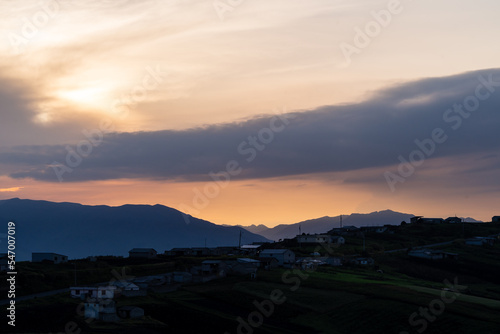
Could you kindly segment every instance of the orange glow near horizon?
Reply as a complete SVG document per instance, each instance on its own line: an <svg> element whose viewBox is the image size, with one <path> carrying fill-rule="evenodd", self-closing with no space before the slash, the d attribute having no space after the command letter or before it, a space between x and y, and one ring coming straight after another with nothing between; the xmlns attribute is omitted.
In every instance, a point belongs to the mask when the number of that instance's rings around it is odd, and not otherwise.
<svg viewBox="0 0 500 334"><path fill-rule="evenodd" d="M2 184L18 184L19 187L6 188L18 191L3 193L0 198L5 199L15 197L26 199L43 200L58 202L73 202L89 205L101 205L118 206L126 204L160 204L177 209L198 218L204 219L217 224L242 225L262 224L271 227L281 224L289 224L325 216L336 216L341 214L366 213L388 209L409 214L442 217L454 216L469 217L489 222L495 213L491 210L496 201L488 196L474 198L467 207L457 207L453 202L457 199L451 196L448 201L438 202L431 198L423 198L416 202L409 192L393 197L382 192L377 195L368 193L362 188L304 178L233 181L204 207L194 206L195 189L202 191L208 182L190 182L186 183L137 180L96 181L80 183L47 183L28 180L16 180L1 178Z"/></svg>

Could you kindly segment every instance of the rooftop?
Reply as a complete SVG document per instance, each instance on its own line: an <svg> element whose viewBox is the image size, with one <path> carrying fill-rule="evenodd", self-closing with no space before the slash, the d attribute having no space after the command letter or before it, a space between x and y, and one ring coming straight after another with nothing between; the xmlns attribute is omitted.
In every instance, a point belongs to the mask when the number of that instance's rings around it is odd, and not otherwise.
<svg viewBox="0 0 500 334"><path fill-rule="evenodd" d="M288 251L288 249L266 249L261 252L261 254L280 254L284 253Z"/></svg>
<svg viewBox="0 0 500 334"><path fill-rule="evenodd" d="M129 253L133 252L134 253L140 253L154 251L156 252L157 251L152 248L133 248L133 249L129 251Z"/></svg>

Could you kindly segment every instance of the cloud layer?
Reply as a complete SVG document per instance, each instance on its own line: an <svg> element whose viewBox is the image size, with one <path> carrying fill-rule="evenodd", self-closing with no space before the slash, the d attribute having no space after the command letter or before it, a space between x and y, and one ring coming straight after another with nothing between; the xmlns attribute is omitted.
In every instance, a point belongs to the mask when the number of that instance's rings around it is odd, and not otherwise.
<svg viewBox="0 0 500 334"><path fill-rule="evenodd" d="M90 153L79 160L73 156L68 157L68 151L78 152L77 145L39 145L3 147L0 153L0 162L3 174L15 178L31 178L44 181L59 181L54 169L54 162L72 168L63 173L63 181L109 180L125 178L186 180L190 181L211 180L209 174L233 169L235 178L263 178L304 174L349 171L385 167L389 170L395 170L399 156L409 159L412 152L419 149L415 141L429 140L436 129L440 129L447 139L442 143L437 143L429 159L455 159L462 169L466 168L472 172L498 172L499 162L497 153L500 145L497 135L500 122L500 69L490 69L441 78L434 78L399 84L378 92L367 100L356 104L337 106L325 106L314 110L278 115L266 115L240 122L182 130L105 134L102 141L96 136ZM479 89L480 96L484 97L474 109L473 98ZM481 164L466 158L472 154L483 159ZM453 106L467 103L459 114ZM80 141L80 152L89 152L89 146L84 146ZM485 87L487 80L491 84Z"/></svg>

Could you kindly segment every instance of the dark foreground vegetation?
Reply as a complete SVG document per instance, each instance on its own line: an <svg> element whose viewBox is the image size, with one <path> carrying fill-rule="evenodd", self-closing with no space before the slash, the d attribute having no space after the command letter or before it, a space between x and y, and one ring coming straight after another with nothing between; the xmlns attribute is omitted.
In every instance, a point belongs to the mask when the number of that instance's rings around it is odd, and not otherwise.
<svg viewBox="0 0 500 334"><path fill-rule="evenodd" d="M239 276L230 276L205 283L185 284L170 292L148 291L148 296L134 297L119 297L116 302L118 306L133 305L145 310L144 318L108 323L85 319L81 314L81 300L70 298L67 293L17 303L17 317L15 330L3 321L1 331L7 333L166 333L389 333L470 333L499 334L500 327L500 246L498 242L493 246L469 246L464 244L463 235L468 226L438 226L442 231L429 237L429 228L409 228L399 235L365 234L365 253L376 260L373 266L319 267L311 270L289 269L259 270L256 279ZM161 258L147 262L109 257L95 262L76 261L76 274L79 285L103 282L113 279L113 272L127 275L140 276L186 269L201 262L203 258ZM54 265L19 263L20 292L29 293L73 285L75 270L74 264ZM406 252L384 253L384 250L413 247L426 240L430 243L454 240L450 243L436 248L459 254L458 259L436 261L410 258ZM335 250L340 254L363 252L361 236L346 237L346 245ZM498 226L485 225L469 236L498 233ZM77 325L68 329L69 323Z"/></svg>

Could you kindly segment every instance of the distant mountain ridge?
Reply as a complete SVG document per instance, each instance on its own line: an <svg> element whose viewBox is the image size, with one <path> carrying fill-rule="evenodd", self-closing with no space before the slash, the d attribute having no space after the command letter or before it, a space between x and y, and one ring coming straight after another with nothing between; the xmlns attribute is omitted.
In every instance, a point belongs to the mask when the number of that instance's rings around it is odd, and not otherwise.
<svg viewBox="0 0 500 334"><path fill-rule="evenodd" d="M31 260L31 252L54 252L69 256L69 258L80 258L92 255L116 255L127 256L130 249L137 247L155 248L159 253L175 247L204 247L206 241L207 247L226 246L238 246L240 231L242 232L242 243L260 242L269 241L263 237L236 226L220 226L204 220L192 217L172 208L161 205L125 205L116 207L104 206L90 206L73 203L61 203L13 198L8 200L0 200L0 219L6 231L7 221L16 222L16 253L18 261ZM1 252L6 252L6 239L0 237Z"/></svg>
<svg viewBox="0 0 500 334"><path fill-rule="evenodd" d="M340 216L331 217L327 216L308 220L292 224L282 224L271 228L261 225L241 226L253 233L257 233L267 238L275 241L286 238L292 238L299 234L299 225L301 233L325 233L332 229L340 226ZM351 225L357 227L375 225L397 225L404 221L409 223L409 219L415 215L411 214L401 213L390 210L386 210L363 214L355 213L348 215L342 215L343 226Z"/></svg>

